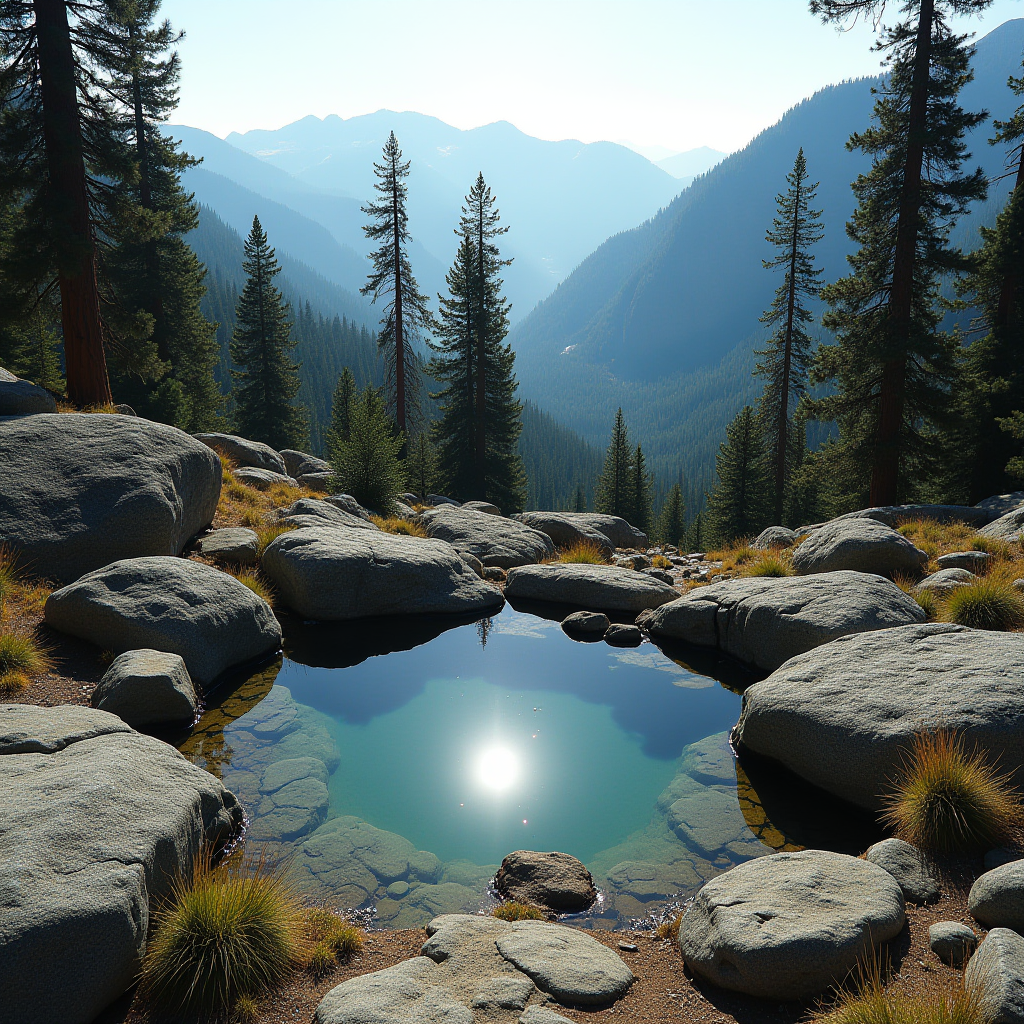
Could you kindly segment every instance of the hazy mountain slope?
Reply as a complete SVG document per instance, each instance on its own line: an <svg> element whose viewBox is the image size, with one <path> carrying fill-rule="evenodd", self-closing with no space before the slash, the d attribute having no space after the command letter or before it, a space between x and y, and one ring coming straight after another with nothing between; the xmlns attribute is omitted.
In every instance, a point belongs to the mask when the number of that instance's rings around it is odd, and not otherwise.
<svg viewBox="0 0 1024 1024"><path fill-rule="evenodd" d="M682 179L688 184L694 178L706 172L719 163L728 155L724 152L718 151L706 146L701 147L658 159L654 161L657 165L677 179Z"/></svg>
<svg viewBox="0 0 1024 1024"><path fill-rule="evenodd" d="M437 119L412 112L382 111L349 119L308 117L274 131L258 130L228 136L228 142L290 174L308 186L364 202L372 193L373 166L390 131L394 130L412 167L410 182L410 228L414 238L446 267L456 251L455 229L463 198L480 170L497 195L504 222L512 227L503 244L503 251L516 260L506 273L507 292L513 303L515 319L523 315L604 239L651 216L679 192L679 181L638 154L614 143L547 142L529 136L503 121L464 132Z"/></svg>

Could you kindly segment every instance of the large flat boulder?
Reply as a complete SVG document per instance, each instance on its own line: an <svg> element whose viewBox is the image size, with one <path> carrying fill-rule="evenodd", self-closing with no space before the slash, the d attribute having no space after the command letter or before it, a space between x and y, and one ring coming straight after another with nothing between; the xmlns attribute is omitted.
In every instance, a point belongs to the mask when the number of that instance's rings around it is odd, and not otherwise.
<svg viewBox="0 0 1024 1024"><path fill-rule="evenodd" d="M658 580L634 570L612 566L566 563L553 563L543 565L523 566L510 570L507 576L505 592L508 597L535 600L572 605L591 610L639 612L648 608L655 608L678 597L678 591Z"/></svg>
<svg viewBox="0 0 1024 1024"><path fill-rule="evenodd" d="M378 527L371 521L339 507L335 503L313 498L303 498L296 501L290 506L279 511L280 519L283 525L296 526L310 526L325 523L336 526L365 530L378 531Z"/></svg>
<svg viewBox="0 0 1024 1024"><path fill-rule="evenodd" d="M308 619L341 620L373 616L430 613L459 613L482 612L502 606L501 592L480 579L447 542L334 526L305 526L279 536L269 545L262 559L263 570L273 581L286 604Z"/></svg>
<svg viewBox="0 0 1024 1024"><path fill-rule="evenodd" d="M235 481L262 491L267 490L275 486L297 487L299 482L290 476L262 468L254 467L242 467L234 471Z"/></svg>
<svg viewBox="0 0 1024 1024"><path fill-rule="evenodd" d="M808 998L843 980L873 948L899 934L905 922L904 896L894 879L880 867L853 857L815 849L769 856L744 863L705 883L683 915L679 930L679 945L688 968L720 987L772 1000Z"/></svg>
<svg viewBox="0 0 1024 1024"><path fill-rule="evenodd" d="M242 821L238 803L214 776L194 766L167 743L136 733L116 716L90 708L0 705L0 992L0 1024L52 1021L88 1024L136 979L147 936L150 902L163 896L178 873L187 874L203 843L221 844Z"/></svg>
<svg viewBox="0 0 1024 1024"><path fill-rule="evenodd" d="M289 475L285 461L282 455L266 444L224 433L211 432L192 435L199 441L226 457L238 467L253 467L284 475Z"/></svg>
<svg viewBox="0 0 1024 1024"><path fill-rule="evenodd" d="M980 529L979 534L986 537L1009 541L1014 541L1020 539L1022 526L1024 528L1024 507L1018 507L1001 516Z"/></svg>
<svg viewBox="0 0 1024 1024"><path fill-rule="evenodd" d="M125 559L108 565L51 594L45 605L45 621L49 626L117 653L145 648L177 654L183 658L191 679L206 688L228 668L255 660L280 648L281 627L267 603L234 577L199 562L170 557Z"/></svg>
<svg viewBox="0 0 1024 1024"><path fill-rule="evenodd" d="M893 506L874 507L845 514L832 521L840 521L854 519L871 519L894 528L909 520L925 520L945 524L956 522L961 522L974 527L980 527L991 521L998 513L980 506L970 506L935 504L909 504Z"/></svg>
<svg viewBox="0 0 1024 1024"><path fill-rule="evenodd" d="M839 571L800 577L733 579L697 589L659 608L643 624L653 636L676 639L703 646L715 647L740 660L764 669L774 670L790 658L845 635L923 622L926 616L919 604L888 580L879 576L853 571Z"/></svg>
<svg viewBox="0 0 1024 1024"><path fill-rule="evenodd" d="M927 561L927 555L894 529L873 519L864 518L835 519L814 532L793 550L793 567L801 575L850 570L889 576L899 573L916 574Z"/></svg>
<svg viewBox="0 0 1024 1024"><path fill-rule="evenodd" d="M612 548L645 548L649 545L647 535L620 517L596 513L553 512L532 511L522 513L513 517L526 525L545 533L560 547L570 547L581 541L590 541Z"/></svg>
<svg viewBox="0 0 1024 1024"><path fill-rule="evenodd" d="M814 785L873 812L880 809L916 733L934 723L963 734L969 747L976 745L1006 769L1015 772L1018 785L1024 780L1024 705L1020 698L1024 666L1024 634L973 630L953 624L927 623L846 636L791 659L766 679L747 688L735 737L743 746L778 761Z"/></svg>
<svg viewBox="0 0 1024 1024"><path fill-rule="evenodd" d="M994 518L1000 517L1024 505L1024 490L992 496L978 503L975 507L986 511Z"/></svg>
<svg viewBox="0 0 1024 1024"><path fill-rule="evenodd" d="M446 541L459 552L474 555L484 566L508 569L517 566L533 564L554 555L555 548L548 536L517 521L475 510L445 505L422 512L419 518L429 537Z"/></svg>
<svg viewBox="0 0 1024 1024"><path fill-rule="evenodd" d="M100 414L60 414L24 417L3 423L0 437L0 542L17 552L25 569L63 584L118 559L149 555L174 555L214 519L223 475L218 458L207 447L176 428L134 417Z"/></svg>

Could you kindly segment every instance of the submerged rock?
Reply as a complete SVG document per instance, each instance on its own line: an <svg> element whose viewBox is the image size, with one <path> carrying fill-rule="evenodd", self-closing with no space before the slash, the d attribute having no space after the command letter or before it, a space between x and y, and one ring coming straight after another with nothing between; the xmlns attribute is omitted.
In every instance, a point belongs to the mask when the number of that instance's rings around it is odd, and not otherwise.
<svg viewBox="0 0 1024 1024"><path fill-rule="evenodd" d="M235 435L212 432L193 435L197 440L227 458L238 467L253 467L288 476L288 470L282 455L264 443L249 440Z"/></svg>
<svg viewBox="0 0 1024 1024"><path fill-rule="evenodd" d="M613 566L563 563L516 567L508 572L505 592L507 596L573 605L592 610L639 612L644 609L659 606L678 597L678 591L644 574Z"/></svg>
<svg viewBox="0 0 1024 1024"><path fill-rule="evenodd" d="M766 679L746 689L736 739L751 750L779 761L815 786L869 810L879 810L909 746L923 724L936 723L963 734L969 747L975 744L993 760L1015 770L1018 785L1024 780L1024 707L1020 700L1020 679L1024 677L1024 635L975 630L953 624L925 623L844 637L788 661Z"/></svg>
<svg viewBox="0 0 1024 1024"><path fill-rule="evenodd" d="M847 570L890 576L899 573L916 574L927 561L927 555L901 534L876 520L864 518L836 519L819 528L794 549L793 565L799 576Z"/></svg>
<svg viewBox="0 0 1024 1024"><path fill-rule="evenodd" d="M421 513L420 520L430 537L446 541L459 551L469 553L477 558L486 566L506 569L536 563L555 554L554 546L547 535L513 520L464 507L442 506Z"/></svg>
<svg viewBox="0 0 1024 1024"><path fill-rule="evenodd" d="M0 887L3 923L0 934L0 1022L52 1021L87 1024L136 980L147 937L150 903L165 895L178 872L187 874L204 843L221 844L241 822L241 808L215 777L194 766L168 744L132 731L120 718L99 710L72 706L45 708L23 705L0 706Z"/></svg>
<svg viewBox="0 0 1024 1024"><path fill-rule="evenodd" d="M119 559L150 555L175 555L214 518L223 477L218 459L207 447L173 427L121 415L75 414L24 417L4 423L0 433L0 536L28 572L64 583Z"/></svg>
<svg viewBox="0 0 1024 1024"><path fill-rule="evenodd" d="M610 625L609 617L601 612L579 611L571 614L561 621L562 629L570 635L574 633L601 636L606 632Z"/></svg>
<svg viewBox="0 0 1024 1024"><path fill-rule="evenodd" d="M639 627L631 624L612 623L605 632L603 638L607 644L617 647L637 647L643 642L643 636Z"/></svg>
<svg viewBox="0 0 1024 1024"><path fill-rule="evenodd" d="M575 913L587 909L598 895L590 872L578 859L568 854L557 852L516 851L505 857L495 878L495 888L504 898L559 913Z"/></svg>
<svg viewBox="0 0 1024 1024"><path fill-rule="evenodd" d="M732 579L698 589L658 608L643 625L654 637L664 637L717 648L739 660L773 671L792 657L845 635L883 629L925 621L924 610L890 581L876 575L851 571L839 571L799 577Z"/></svg>
<svg viewBox="0 0 1024 1024"><path fill-rule="evenodd" d="M172 557L132 558L112 563L51 594L45 604L45 621L51 627L116 652L146 648L181 655L192 679L207 687L225 670L271 653L281 647L281 627L267 603L234 577L198 562Z"/></svg>
<svg viewBox="0 0 1024 1024"><path fill-rule="evenodd" d="M198 700L183 659L178 655L147 649L138 649L125 652L116 658L100 680L91 698L94 707L117 716L134 729L167 726L186 726L192 724L198 709Z"/></svg>
<svg viewBox="0 0 1024 1024"><path fill-rule="evenodd" d="M479 577L446 542L385 533L381 531L343 528L327 524L316 527L302 527L277 537L265 551L261 565L291 609L309 619L342 620L373 616L427 613L467 613L499 608L503 603L502 593Z"/></svg>
<svg viewBox="0 0 1024 1024"><path fill-rule="evenodd" d="M742 864L707 882L684 913L679 930L679 944L686 964L694 972L721 987L768 999L801 999L816 995L835 983L841 983L864 956L902 931L905 919L904 897L894 878L877 866L856 858L819 850L776 854Z"/></svg>

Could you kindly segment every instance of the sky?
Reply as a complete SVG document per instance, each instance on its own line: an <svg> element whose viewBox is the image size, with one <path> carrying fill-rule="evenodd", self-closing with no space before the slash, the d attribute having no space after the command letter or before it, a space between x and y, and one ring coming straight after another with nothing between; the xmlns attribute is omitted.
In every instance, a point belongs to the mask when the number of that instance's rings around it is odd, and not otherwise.
<svg viewBox="0 0 1024 1024"><path fill-rule="evenodd" d="M728 153L741 147L795 104L826 84L879 72L879 54L871 52L872 30L863 23L843 33L810 17L807 0L164 0L163 13L187 35L180 47L183 64L181 102L173 120L224 136L233 131L280 127L307 115L351 117L383 108L427 113L464 130L503 119L542 139L613 140L678 152L705 145ZM995 0L984 17L961 22L961 28L982 35L1010 18L1024 17L1023 0Z"/></svg>

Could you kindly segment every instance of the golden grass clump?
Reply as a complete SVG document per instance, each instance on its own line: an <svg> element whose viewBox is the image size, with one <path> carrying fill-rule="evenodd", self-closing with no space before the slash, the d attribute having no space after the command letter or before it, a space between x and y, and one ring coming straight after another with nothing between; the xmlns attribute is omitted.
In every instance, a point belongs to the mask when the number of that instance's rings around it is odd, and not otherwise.
<svg viewBox="0 0 1024 1024"><path fill-rule="evenodd" d="M258 558L262 558L269 544L278 537L290 531L295 527L280 523L262 523L254 528L257 535L258 549Z"/></svg>
<svg viewBox="0 0 1024 1024"><path fill-rule="evenodd" d="M28 685L31 675L44 671L49 667L49 659L46 653L33 638L15 632L1 632L0 637L0 694L20 691Z"/></svg>
<svg viewBox="0 0 1024 1024"><path fill-rule="evenodd" d="M229 499L236 502L253 507L261 505L262 501L260 492L254 488L238 482L233 479L222 489Z"/></svg>
<svg viewBox="0 0 1024 1024"><path fill-rule="evenodd" d="M762 554L756 560L745 565L741 571L741 575L745 577L763 577L778 578L796 575L789 560L775 552L767 552Z"/></svg>
<svg viewBox="0 0 1024 1024"><path fill-rule="evenodd" d="M376 515L371 515L371 519L381 531L393 534L422 538L427 538L427 531L422 524L406 519L394 516L384 517Z"/></svg>
<svg viewBox="0 0 1024 1024"><path fill-rule="evenodd" d="M979 535L975 535L970 542L970 549L987 553L992 555L996 558L1007 560L1012 559L1015 555L1014 545L1000 538L992 538Z"/></svg>
<svg viewBox="0 0 1024 1024"><path fill-rule="evenodd" d="M274 607L275 595L272 587L258 570L243 570L233 574L236 579L272 607Z"/></svg>
<svg viewBox="0 0 1024 1024"><path fill-rule="evenodd" d="M910 595L925 612L928 621L933 621L937 619L941 611L941 607L940 602L934 591L927 589L914 591Z"/></svg>
<svg viewBox="0 0 1024 1024"><path fill-rule="evenodd" d="M920 519L911 519L903 522L897 526L897 530L932 557L941 554L964 550L975 535L975 529L962 522L939 523L932 520Z"/></svg>
<svg viewBox="0 0 1024 1024"><path fill-rule="evenodd" d="M557 561L564 563L585 564L608 564L609 560L604 549L596 542L589 540L580 540L569 547L561 550L557 557Z"/></svg>
<svg viewBox="0 0 1024 1024"><path fill-rule="evenodd" d="M947 855L974 852L1002 845L1016 836L1021 820L1021 802L1007 775L1000 775L980 750L967 751L962 735L945 730L916 735L899 773L893 792L887 796L883 820L899 838L929 852Z"/></svg>
<svg viewBox="0 0 1024 1024"><path fill-rule="evenodd" d="M1014 630L1024 626L1024 599L1008 581L994 577L985 577L957 589L950 594L945 603L945 618L949 621L977 629L1000 631Z"/></svg>
<svg viewBox="0 0 1024 1024"><path fill-rule="evenodd" d="M305 958L304 910L280 873L260 863L249 869L235 863L211 868L208 856L196 861L192 878L178 877L164 905L157 910L141 973L141 991L150 1002L172 1011L190 1014L224 1014L238 1008L242 1000L252 1000L277 986Z"/></svg>
<svg viewBox="0 0 1024 1024"><path fill-rule="evenodd" d="M652 562L653 567L661 569L671 569L673 565L670 559L663 555L659 554L653 557Z"/></svg>
<svg viewBox="0 0 1024 1024"><path fill-rule="evenodd" d="M663 940L668 939L676 940L677 939L682 918L682 913L678 913L673 916L661 922L655 932L656 937Z"/></svg>
<svg viewBox="0 0 1024 1024"><path fill-rule="evenodd" d="M505 921L544 920L545 916L543 912L535 907L516 902L507 902L501 904L491 912L491 916Z"/></svg>
<svg viewBox="0 0 1024 1024"><path fill-rule="evenodd" d="M362 933L327 908L317 907L306 911L305 919L307 939L311 944L307 965L310 972L319 977L334 969L339 961L346 960L362 950L363 944Z"/></svg>
<svg viewBox="0 0 1024 1024"><path fill-rule="evenodd" d="M259 1006L256 1000L244 995L235 1001L230 1020L234 1024L256 1024L259 1018L260 1014Z"/></svg>

